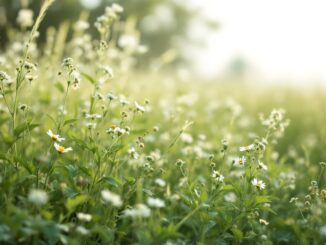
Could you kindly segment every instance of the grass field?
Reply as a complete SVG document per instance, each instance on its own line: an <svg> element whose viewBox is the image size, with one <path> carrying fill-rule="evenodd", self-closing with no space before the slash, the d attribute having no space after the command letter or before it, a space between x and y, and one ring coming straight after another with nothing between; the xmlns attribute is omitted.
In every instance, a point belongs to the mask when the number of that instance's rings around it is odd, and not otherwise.
<svg viewBox="0 0 326 245"><path fill-rule="evenodd" d="M46 1L32 30L12 31L12 40L1 54L0 68L1 99L0 130L0 244L259 244L326 244L326 192L324 171L326 166L325 90L275 86L263 87L236 82L200 81L193 79L184 80L171 72L160 71L164 65L163 61L146 70L138 70L134 64L144 47L134 41L119 42L110 30L122 9L115 4L95 26L101 33L101 40L93 39L84 32L88 22L77 22L70 42L64 42L65 33L68 29L64 24L57 30L49 30L45 46L36 46L35 39L38 27L50 1Z"/></svg>

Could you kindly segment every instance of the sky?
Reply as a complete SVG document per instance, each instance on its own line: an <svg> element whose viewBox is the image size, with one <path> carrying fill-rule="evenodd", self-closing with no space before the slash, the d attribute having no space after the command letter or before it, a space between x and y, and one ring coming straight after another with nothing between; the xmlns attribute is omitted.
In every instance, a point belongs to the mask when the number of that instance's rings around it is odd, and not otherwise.
<svg viewBox="0 0 326 245"><path fill-rule="evenodd" d="M196 66L199 72L207 76L214 74L222 74L233 60L240 57L248 63L249 70L252 75L267 81L286 81L298 83L326 83L326 1L319 0L206 0L191 0L192 4L200 9L207 16L219 22L220 28L215 32L209 32L201 30L194 32L195 36L204 36L208 47L196 49Z"/></svg>
<svg viewBox="0 0 326 245"><path fill-rule="evenodd" d="M207 17L218 22L221 27L216 31L210 31L200 26L193 25L190 32L194 38L202 37L207 46L201 46L193 50L192 55L195 69L200 75L208 77L224 74L234 59L240 58L246 62L249 76L268 82L283 81L302 84L311 83L326 84L326 0L187 0L175 0L199 9ZM101 0L80 0L88 5L97 5Z"/></svg>

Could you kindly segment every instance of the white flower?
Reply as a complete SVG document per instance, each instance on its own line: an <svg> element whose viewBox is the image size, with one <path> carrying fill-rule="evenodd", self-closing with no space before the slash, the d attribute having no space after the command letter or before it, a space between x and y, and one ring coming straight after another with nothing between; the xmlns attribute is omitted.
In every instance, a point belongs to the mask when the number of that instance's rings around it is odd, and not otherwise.
<svg viewBox="0 0 326 245"><path fill-rule="evenodd" d="M11 85L13 82L12 78L5 72L4 71L0 71L0 82L4 83L6 85Z"/></svg>
<svg viewBox="0 0 326 245"><path fill-rule="evenodd" d="M163 187L167 184L166 183L163 179L157 178L156 180L155 178L155 183L161 187Z"/></svg>
<svg viewBox="0 0 326 245"><path fill-rule="evenodd" d="M18 24L22 27L29 27L33 25L33 11L29 9L22 9L18 12L18 16L16 20Z"/></svg>
<svg viewBox="0 0 326 245"><path fill-rule="evenodd" d="M82 221L88 222L91 221L92 217L92 215L84 213L77 213L77 218Z"/></svg>
<svg viewBox="0 0 326 245"><path fill-rule="evenodd" d="M114 3L113 3L111 7L112 7L112 8L116 13L120 13L124 11L123 7L121 5Z"/></svg>
<svg viewBox="0 0 326 245"><path fill-rule="evenodd" d="M102 118L103 117L99 114L88 114L88 112L85 116L86 119L90 119L93 120Z"/></svg>
<svg viewBox="0 0 326 245"><path fill-rule="evenodd" d="M180 136L180 140L185 143L191 144L193 142L193 138L190 134L186 133L182 133Z"/></svg>
<svg viewBox="0 0 326 245"><path fill-rule="evenodd" d="M77 232L82 235L87 235L91 232L90 231L86 229L86 228L82 226L78 226L76 229L76 233Z"/></svg>
<svg viewBox="0 0 326 245"><path fill-rule="evenodd" d="M213 172L211 176L215 179L216 182L218 182L222 183L224 180L224 176L219 173L218 171L214 170L213 171Z"/></svg>
<svg viewBox="0 0 326 245"><path fill-rule="evenodd" d="M86 123L86 127L89 129L95 129L97 124L95 123Z"/></svg>
<svg viewBox="0 0 326 245"><path fill-rule="evenodd" d="M249 144L251 145L245 146L240 147L239 151L240 149L240 152L248 151L251 151L255 149L255 145L253 144Z"/></svg>
<svg viewBox="0 0 326 245"><path fill-rule="evenodd" d="M263 162L259 161L258 162L258 168L263 170L266 171L268 170L268 168Z"/></svg>
<svg viewBox="0 0 326 245"><path fill-rule="evenodd" d="M60 154L69 152L73 150L72 147L65 148L65 147L60 145L56 143L54 143L54 146L55 148Z"/></svg>
<svg viewBox="0 0 326 245"><path fill-rule="evenodd" d="M38 189L33 189L29 192L28 197L29 202L30 202L37 205L42 205L46 204L48 200L48 196L46 192L42 190Z"/></svg>
<svg viewBox="0 0 326 245"><path fill-rule="evenodd" d="M75 23L74 28L76 31L84 31L90 27L88 26L90 26L88 22L83 20L79 20Z"/></svg>
<svg viewBox="0 0 326 245"><path fill-rule="evenodd" d="M254 185L258 190L262 190L264 189L266 185L265 184L262 180L258 180L255 178L251 181L252 185Z"/></svg>
<svg viewBox="0 0 326 245"><path fill-rule="evenodd" d="M165 207L165 202L162 200L158 198L153 198L149 197L147 200L148 205L152 207L161 208Z"/></svg>
<svg viewBox="0 0 326 245"><path fill-rule="evenodd" d="M126 129L118 127L119 126L113 125L108 129L105 131L110 134L115 134L119 136L121 136L119 135L129 134L129 130L128 132Z"/></svg>
<svg viewBox="0 0 326 245"><path fill-rule="evenodd" d="M235 162L236 165L239 166L244 166L246 162L246 157L244 156L237 158Z"/></svg>
<svg viewBox="0 0 326 245"><path fill-rule="evenodd" d="M230 202L234 203L235 202L237 197L236 196L234 192L229 192L231 193L228 193L224 195L224 199L226 202Z"/></svg>
<svg viewBox="0 0 326 245"><path fill-rule="evenodd" d="M144 204L138 204L133 208L132 208L124 210L123 215L123 216L128 217L133 217L131 218L139 217L143 217L145 218L150 216L151 212L151 210Z"/></svg>
<svg viewBox="0 0 326 245"><path fill-rule="evenodd" d="M65 140L66 139L59 136L61 135L55 134L53 133L52 130L49 129L47 132L47 133L51 138L53 141L60 142Z"/></svg>
<svg viewBox="0 0 326 245"><path fill-rule="evenodd" d="M267 221L263 219L259 219L259 223L263 225L267 225L270 223L268 222Z"/></svg>
<svg viewBox="0 0 326 245"><path fill-rule="evenodd" d="M113 206L118 207L122 206L123 203L120 196L119 195L112 192L108 190L102 190L101 193L102 199L106 202L110 202Z"/></svg>
<svg viewBox="0 0 326 245"><path fill-rule="evenodd" d="M130 158L137 159L139 158L139 155L136 151L134 147L131 147L128 152L128 154L132 157Z"/></svg>
<svg viewBox="0 0 326 245"><path fill-rule="evenodd" d="M145 111L145 107L144 107L140 105L136 102L135 101L135 106L137 111L144 113Z"/></svg>

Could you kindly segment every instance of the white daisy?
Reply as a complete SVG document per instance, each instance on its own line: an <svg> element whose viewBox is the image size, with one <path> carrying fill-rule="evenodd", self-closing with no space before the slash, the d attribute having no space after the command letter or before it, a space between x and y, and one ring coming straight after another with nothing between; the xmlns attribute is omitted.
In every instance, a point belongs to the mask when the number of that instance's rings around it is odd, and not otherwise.
<svg viewBox="0 0 326 245"><path fill-rule="evenodd" d="M65 140L66 139L59 136L61 135L55 134L53 133L52 130L49 129L47 132L47 133L51 138L53 141L60 142Z"/></svg>
<svg viewBox="0 0 326 245"><path fill-rule="evenodd" d="M258 190L262 190L265 189L266 185L265 184L262 180L258 180L255 178L251 181L252 185L254 185Z"/></svg>
<svg viewBox="0 0 326 245"><path fill-rule="evenodd" d="M54 143L54 146L57 151L61 154L69 152L73 150L72 147L65 148L65 147L60 145L56 143Z"/></svg>

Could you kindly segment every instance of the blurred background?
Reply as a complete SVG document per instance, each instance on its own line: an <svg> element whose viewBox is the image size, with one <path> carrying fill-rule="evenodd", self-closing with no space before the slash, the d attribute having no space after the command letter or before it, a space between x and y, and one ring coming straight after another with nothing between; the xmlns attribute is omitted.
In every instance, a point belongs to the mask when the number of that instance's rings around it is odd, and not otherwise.
<svg viewBox="0 0 326 245"><path fill-rule="evenodd" d="M136 19L136 27L141 31L141 43L149 47L149 52L142 56L139 65L143 67L149 67L159 56L170 60L170 68L176 69L193 76L209 79L217 78L221 80L260 81L271 83L310 85L324 85L326 78L326 35L324 31L326 23L326 16L323 12L326 8L326 2L321 0L310 1L306 0L289 0L285 1L277 0L270 1L250 0L244 1L238 0L119 0L57 0L50 10L41 28L40 44L44 39L45 30L50 26L57 26L64 20L72 22L78 20L82 13L88 12L88 19L92 24L97 17L103 13L106 6L116 2L124 7L123 19L130 17ZM33 9L35 14L38 10L42 0L0 0L0 40L2 48L6 45L7 35L7 29L16 25L16 19L19 8L26 7ZM96 35L95 27L88 31Z"/></svg>

